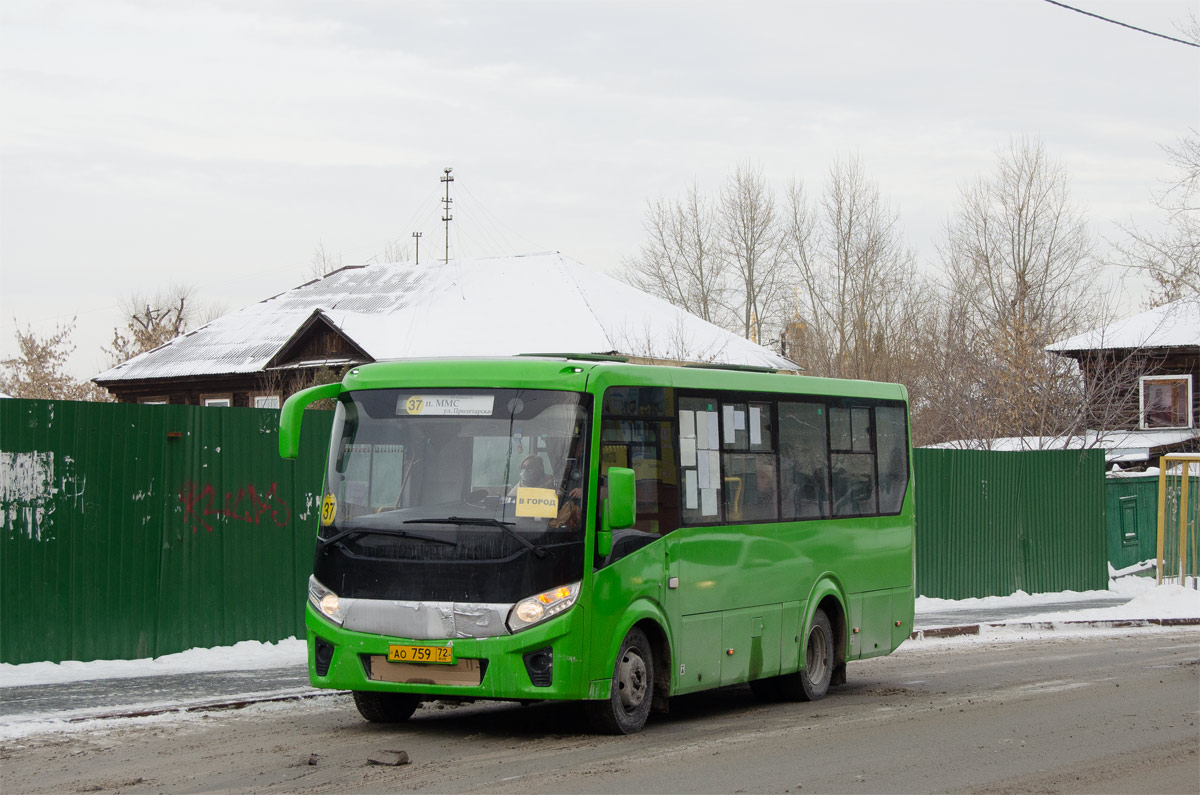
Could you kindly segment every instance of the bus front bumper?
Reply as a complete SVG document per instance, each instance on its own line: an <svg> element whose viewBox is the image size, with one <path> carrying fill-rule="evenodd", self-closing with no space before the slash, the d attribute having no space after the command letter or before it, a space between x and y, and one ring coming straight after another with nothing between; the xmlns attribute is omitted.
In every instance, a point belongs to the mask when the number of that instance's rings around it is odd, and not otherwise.
<svg viewBox="0 0 1200 795"><path fill-rule="evenodd" d="M525 700L588 698L588 684L584 679L584 666L580 646L582 611L578 605L558 616L514 634L484 638L458 638L443 640L422 640L393 637L346 630L324 618L309 601L305 611L310 681L314 687L344 690L401 692L432 696ZM451 663L389 661L389 651L401 646L408 657L428 657L420 647L450 647Z"/></svg>

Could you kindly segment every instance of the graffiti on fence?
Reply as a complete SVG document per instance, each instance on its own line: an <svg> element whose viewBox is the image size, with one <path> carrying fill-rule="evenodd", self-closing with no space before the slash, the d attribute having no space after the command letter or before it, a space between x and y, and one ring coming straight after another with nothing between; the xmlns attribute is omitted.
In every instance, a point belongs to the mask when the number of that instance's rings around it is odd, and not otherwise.
<svg viewBox="0 0 1200 795"><path fill-rule="evenodd" d="M212 484L203 486L189 481L180 489L178 499L194 534L200 527L210 533L214 530L208 519L215 516L219 520L235 521L256 525L270 523L280 527L286 526L291 518L290 506L277 494L277 484L273 481L265 491L260 491L252 484L220 495Z"/></svg>

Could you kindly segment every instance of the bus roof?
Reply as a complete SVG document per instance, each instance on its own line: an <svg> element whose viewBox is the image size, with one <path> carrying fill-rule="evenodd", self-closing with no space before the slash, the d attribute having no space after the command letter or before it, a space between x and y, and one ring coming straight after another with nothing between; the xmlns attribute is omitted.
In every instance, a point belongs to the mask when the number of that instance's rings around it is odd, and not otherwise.
<svg viewBox="0 0 1200 795"><path fill-rule="evenodd" d="M727 365L696 365L646 364L623 361L621 357L560 354L507 357L415 359L385 361L354 367L342 381L347 390L394 388L527 388L600 393L606 387L616 385L677 387L682 389L808 394L907 400L907 391L903 385L868 381L823 378L754 368L731 368Z"/></svg>

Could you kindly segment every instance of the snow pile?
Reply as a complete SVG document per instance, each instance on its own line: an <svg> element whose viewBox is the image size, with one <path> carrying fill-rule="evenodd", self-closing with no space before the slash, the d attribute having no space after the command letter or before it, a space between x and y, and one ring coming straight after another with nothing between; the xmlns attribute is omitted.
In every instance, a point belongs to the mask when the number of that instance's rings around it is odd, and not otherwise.
<svg viewBox="0 0 1200 795"><path fill-rule="evenodd" d="M1030 621L1078 621L1144 619L1200 619L1200 591L1171 584L1155 585L1153 579L1132 577L1124 580L1141 580L1146 586L1127 583L1125 593L1136 593L1133 599L1121 605L1072 611L1063 611L1035 614L1021 620Z"/></svg>
<svg viewBox="0 0 1200 795"><path fill-rule="evenodd" d="M134 660L66 661L59 663L44 662L21 664L0 664L0 688L64 683L97 679L124 678L170 674L201 673L217 671L254 670L292 666L303 668L307 663L306 642L294 637L275 643L244 641L228 647L198 648L153 659L147 658Z"/></svg>
<svg viewBox="0 0 1200 795"><path fill-rule="evenodd" d="M1055 603L1070 602L1083 602L1112 597L1112 591L1089 591L1081 592L1067 591L1050 594L1030 594L1019 590L1009 596L995 596L954 600L921 596L916 599L916 613L953 612L971 612L1001 608L1010 608L1026 606L1033 608L1051 601Z"/></svg>
<svg viewBox="0 0 1200 795"><path fill-rule="evenodd" d="M966 614L982 611L1028 607L1029 615L1004 620L1009 623L1056 621L1083 621L1180 618L1200 619L1200 593L1189 578L1187 587L1169 584L1157 585L1154 577L1124 576L1112 581L1108 590L1078 592L1070 591L1048 594L1029 594L1020 590L1011 595L951 600L921 596L916 599L916 613L941 613L960 612ZM1051 603L1058 607L1066 603L1110 599L1114 597L1133 597L1121 603L1097 608L1038 612L1037 608Z"/></svg>

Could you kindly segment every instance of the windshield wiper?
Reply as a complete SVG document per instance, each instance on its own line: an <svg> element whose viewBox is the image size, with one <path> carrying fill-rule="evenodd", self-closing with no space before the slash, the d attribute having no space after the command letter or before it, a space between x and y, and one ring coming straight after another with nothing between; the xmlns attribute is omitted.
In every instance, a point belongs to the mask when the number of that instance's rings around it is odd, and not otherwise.
<svg viewBox="0 0 1200 795"><path fill-rule="evenodd" d="M458 546L456 541L407 531L402 529L374 528L355 527L346 529L328 538L318 538L318 551L349 536L361 534L391 536L439 543L454 546Z"/></svg>
<svg viewBox="0 0 1200 795"><path fill-rule="evenodd" d="M546 556L547 551L544 547L534 544L513 529L514 523L491 518L477 517L461 517L451 516L444 519L422 519L406 520L405 524L413 523L424 524L443 524L447 523L461 525L487 526L496 527L504 531L528 549L532 551L537 558L541 559Z"/></svg>

